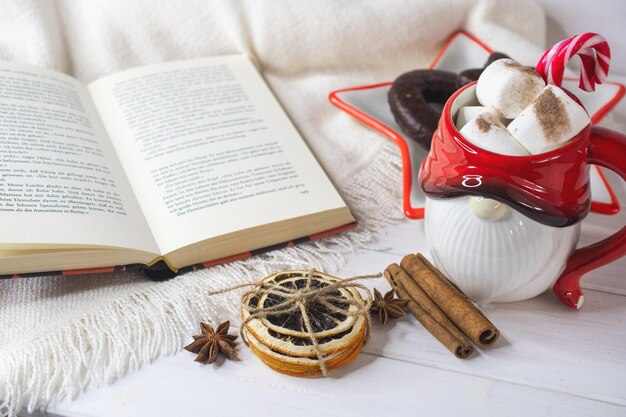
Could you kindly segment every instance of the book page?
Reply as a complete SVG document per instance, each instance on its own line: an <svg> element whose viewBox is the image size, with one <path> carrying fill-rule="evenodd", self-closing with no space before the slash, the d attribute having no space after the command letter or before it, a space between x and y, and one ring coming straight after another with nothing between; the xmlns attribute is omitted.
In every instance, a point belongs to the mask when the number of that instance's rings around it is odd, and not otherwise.
<svg viewBox="0 0 626 417"><path fill-rule="evenodd" d="M130 248L153 252L158 250L117 157L98 116L85 85L69 76L55 71L8 62L0 62L0 231L0 247L31 248L61 245L86 245Z"/></svg>
<svg viewBox="0 0 626 417"><path fill-rule="evenodd" d="M243 55L171 63L128 70L101 79L88 86L100 114L125 168L139 202L163 254L199 241L255 226L346 206L251 62Z"/></svg>

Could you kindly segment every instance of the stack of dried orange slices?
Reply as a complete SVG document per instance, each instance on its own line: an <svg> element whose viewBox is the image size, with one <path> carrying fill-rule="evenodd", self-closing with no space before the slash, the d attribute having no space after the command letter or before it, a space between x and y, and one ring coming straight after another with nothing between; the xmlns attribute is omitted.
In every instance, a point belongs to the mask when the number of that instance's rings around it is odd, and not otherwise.
<svg viewBox="0 0 626 417"><path fill-rule="evenodd" d="M273 274L260 281L242 300L242 317L244 321L243 334L252 351L272 369L289 375L314 377L322 375L349 363L358 356L365 342L369 325L366 303L355 287L342 285L334 289L323 290L324 288L337 283L340 279L320 272L319 271L286 271Z"/></svg>

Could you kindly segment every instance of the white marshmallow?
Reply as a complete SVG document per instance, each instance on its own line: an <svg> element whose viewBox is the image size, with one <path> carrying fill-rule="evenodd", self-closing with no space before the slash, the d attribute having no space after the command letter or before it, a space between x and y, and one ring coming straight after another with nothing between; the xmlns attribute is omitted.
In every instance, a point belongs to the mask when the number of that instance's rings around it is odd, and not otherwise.
<svg viewBox="0 0 626 417"><path fill-rule="evenodd" d="M523 156L529 155L528 151L513 137L502 123L497 112L492 109L487 109L487 111L483 112L475 118L471 119L460 131L464 138L475 145L492 152L506 155Z"/></svg>
<svg viewBox="0 0 626 417"><path fill-rule="evenodd" d="M585 110L571 98L562 89L552 85L547 85L539 96L508 125L507 130L532 154L543 153L557 148L566 143L590 123L590 119Z"/></svg>
<svg viewBox="0 0 626 417"><path fill-rule="evenodd" d="M479 106L464 106L459 109L456 116L455 121L455 126L460 130L472 119L473 119L484 113L493 113L493 110L487 107Z"/></svg>
<svg viewBox="0 0 626 417"><path fill-rule="evenodd" d="M512 59L500 59L487 66L480 76L476 86L476 95L480 103L484 106L491 107L499 111L504 119L513 119L540 94L545 85L541 76L531 69L523 66Z"/></svg>

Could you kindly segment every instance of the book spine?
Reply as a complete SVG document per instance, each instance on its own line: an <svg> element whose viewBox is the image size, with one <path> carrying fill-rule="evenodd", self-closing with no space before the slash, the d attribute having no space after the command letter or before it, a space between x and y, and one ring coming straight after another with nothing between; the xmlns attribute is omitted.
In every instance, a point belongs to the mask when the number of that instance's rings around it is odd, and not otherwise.
<svg viewBox="0 0 626 417"><path fill-rule="evenodd" d="M34 277L55 276L68 276L88 274L109 273L131 271L138 271L146 266L142 264L130 264L128 265L121 265L109 267L90 268L84 269L63 270L40 272L26 273L16 274L0 275L0 279L14 279Z"/></svg>
<svg viewBox="0 0 626 417"><path fill-rule="evenodd" d="M32 277L53 276L65 276L102 273L109 273L129 271L139 271L147 278L154 281L164 281L172 278L178 275L248 258L257 255L272 251L294 246L298 244L319 239L352 229L356 227L358 223L352 223L323 232L258 249L226 257L184 267L177 270L167 264L163 258L157 258L148 265L138 264L123 265L119 266L82 269L16 274L4 275L0 275L0 279L15 279Z"/></svg>

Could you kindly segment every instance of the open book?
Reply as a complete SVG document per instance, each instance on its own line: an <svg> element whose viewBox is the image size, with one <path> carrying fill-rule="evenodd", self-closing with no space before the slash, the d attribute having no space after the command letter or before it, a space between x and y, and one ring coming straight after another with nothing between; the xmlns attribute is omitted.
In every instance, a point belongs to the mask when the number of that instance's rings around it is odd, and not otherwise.
<svg viewBox="0 0 626 417"><path fill-rule="evenodd" d="M87 85L67 75L50 70L0 61L0 275L18 276L46 271L100 271L140 266L152 278L165 278L175 273L240 258L268 247L278 247L353 227L355 219L251 62L243 54L136 68L115 73Z"/></svg>

